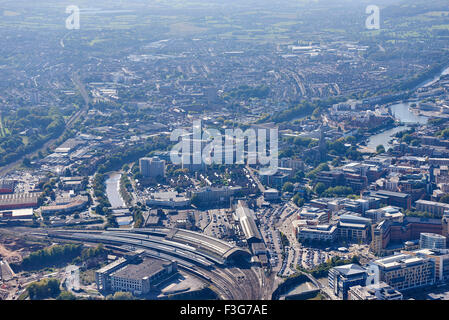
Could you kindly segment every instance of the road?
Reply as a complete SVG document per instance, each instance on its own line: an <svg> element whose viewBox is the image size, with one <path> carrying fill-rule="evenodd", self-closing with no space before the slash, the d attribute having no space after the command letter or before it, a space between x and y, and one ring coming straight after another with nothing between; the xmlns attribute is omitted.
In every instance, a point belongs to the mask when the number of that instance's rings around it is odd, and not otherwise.
<svg viewBox="0 0 449 320"><path fill-rule="evenodd" d="M259 189L262 194L265 192L265 188L262 184L258 178L256 172L255 174L255 170L248 166L246 166L246 168L248 171L251 177L256 183Z"/></svg>

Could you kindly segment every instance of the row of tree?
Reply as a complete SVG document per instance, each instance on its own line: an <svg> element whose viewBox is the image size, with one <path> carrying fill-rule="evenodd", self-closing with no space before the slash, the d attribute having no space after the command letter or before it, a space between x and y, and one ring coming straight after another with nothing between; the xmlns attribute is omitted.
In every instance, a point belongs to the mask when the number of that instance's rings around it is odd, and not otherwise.
<svg viewBox="0 0 449 320"><path fill-rule="evenodd" d="M24 270L34 270L49 266L56 265L64 263L71 261L76 257L81 254L82 249L82 245L72 244L68 244L64 245L57 245L37 251L32 253L27 257L25 257L19 267Z"/></svg>
<svg viewBox="0 0 449 320"><path fill-rule="evenodd" d="M60 282L56 279L44 279L40 281L32 283L27 287L27 291L29 296L31 300L41 300L49 298L54 298L58 297L61 292L60 287Z"/></svg>

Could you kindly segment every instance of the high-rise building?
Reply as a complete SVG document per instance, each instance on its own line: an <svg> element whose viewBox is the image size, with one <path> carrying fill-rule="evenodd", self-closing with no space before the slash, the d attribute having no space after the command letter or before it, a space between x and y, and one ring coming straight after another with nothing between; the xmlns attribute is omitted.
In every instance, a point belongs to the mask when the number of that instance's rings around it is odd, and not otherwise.
<svg viewBox="0 0 449 320"><path fill-rule="evenodd" d="M145 177L152 177L154 178L159 176L164 177L165 177L165 168L166 162L157 157L153 157L151 158L141 158L139 161L140 173Z"/></svg>

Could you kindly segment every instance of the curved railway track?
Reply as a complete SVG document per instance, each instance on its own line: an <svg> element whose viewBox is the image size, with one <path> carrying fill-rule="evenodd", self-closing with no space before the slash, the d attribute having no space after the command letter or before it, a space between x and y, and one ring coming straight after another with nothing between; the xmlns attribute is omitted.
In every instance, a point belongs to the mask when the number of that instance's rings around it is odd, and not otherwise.
<svg viewBox="0 0 449 320"><path fill-rule="evenodd" d="M146 250L146 255L165 260L176 260L182 269L207 281L212 286L222 299L227 300L261 300L262 296L259 278L247 264L245 270L234 266L224 267L215 266L209 261L203 261L204 257L194 255L193 253L183 254L183 249L165 248L167 243L163 245L151 242L151 237L138 237L129 235L118 237L113 233L108 235L75 233L73 234L58 235L61 237L74 241L80 241L102 243L121 246L123 248L128 247L130 251L140 248ZM162 248L164 252L159 252Z"/></svg>

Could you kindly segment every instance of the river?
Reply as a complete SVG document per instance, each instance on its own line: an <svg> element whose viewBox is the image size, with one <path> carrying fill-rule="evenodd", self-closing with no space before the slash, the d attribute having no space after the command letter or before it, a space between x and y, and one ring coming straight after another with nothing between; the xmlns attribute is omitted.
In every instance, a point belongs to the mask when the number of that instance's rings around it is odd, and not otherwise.
<svg viewBox="0 0 449 320"><path fill-rule="evenodd" d="M411 102L401 102L390 106L391 114L399 121L407 125L410 124L427 124L428 118L424 116L417 115L410 110ZM367 148L375 150L378 145L383 145L387 151L391 146L389 142L396 133L406 130L408 126L399 126L372 136L369 139L367 143ZM418 87L427 87L435 83L440 80L442 76L449 75L449 67L442 71L440 75L428 80Z"/></svg>
<svg viewBox="0 0 449 320"><path fill-rule="evenodd" d="M407 124L426 124L429 118L417 115L412 112L409 108L411 104L410 102L402 102L389 107L395 119L406 125L399 126L382 132L374 135L370 137L367 143L367 147L375 151L377 146L383 145L387 151L391 146L389 142L396 133L406 130L407 128Z"/></svg>
<svg viewBox="0 0 449 320"><path fill-rule="evenodd" d="M442 71L442 73L440 75L436 76L432 79L425 82L420 86L418 87L427 87L432 85L441 79L441 77L446 76L444 75L449 75L449 67Z"/></svg>
<svg viewBox="0 0 449 320"><path fill-rule="evenodd" d="M106 193L109 201L112 207L112 208L125 207L126 207L125 203L122 198L120 194L120 182L121 174L116 172L112 172L114 173L110 173L108 178L106 181Z"/></svg>

